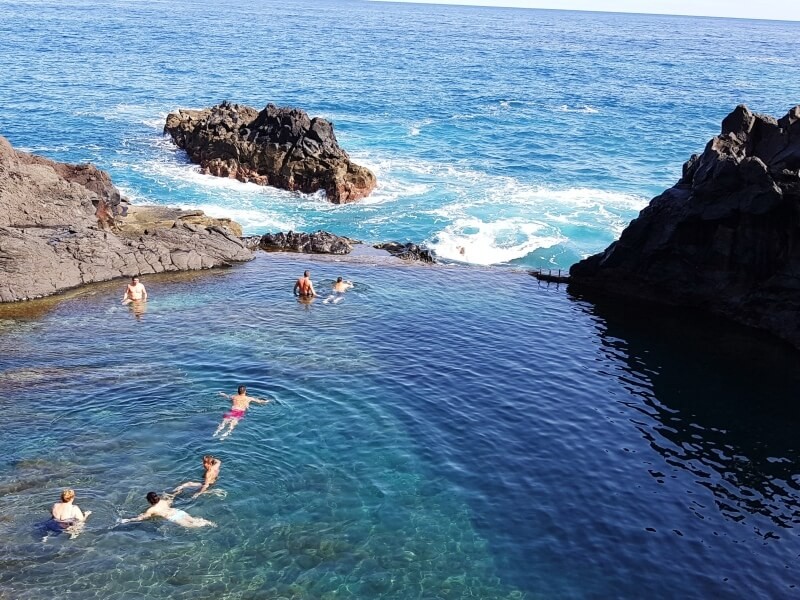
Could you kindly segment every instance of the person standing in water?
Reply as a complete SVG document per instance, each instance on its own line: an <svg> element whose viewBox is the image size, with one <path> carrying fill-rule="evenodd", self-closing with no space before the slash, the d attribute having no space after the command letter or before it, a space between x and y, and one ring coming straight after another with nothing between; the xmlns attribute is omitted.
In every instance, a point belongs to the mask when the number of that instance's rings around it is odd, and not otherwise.
<svg viewBox="0 0 800 600"><path fill-rule="evenodd" d="M229 395L222 392L218 392L223 396L230 399L232 402L231 410L223 415L222 421L213 435L215 437L221 434L220 439L226 438L233 430L244 416L251 402L259 404L266 404L270 401L267 400L246 396L246 386L242 385L238 387L237 394L233 395ZM226 426L228 426L228 430L223 433Z"/></svg>
<svg viewBox="0 0 800 600"><path fill-rule="evenodd" d="M61 502L55 503L51 509L52 523L51 529L56 532L64 531L72 538L77 537L83 529L86 521L92 513L91 511L82 512L78 506L73 504L75 493L73 489L64 489L61 494ZM43 541L46 541L47 537L46 535Z"/></svg>
<svg viewBox="0 0 800 600"><path fill-rule="evenodd" d="M143 513L133 518L121 519L119 523L128 523L141 521L155 517L162 517L169 521L188 528L194 528L206 526L216 526L216 524L203 518L193 517L184 511L176 509L171 506L174 496L168 495L160 496L155 492L150 491L146 496L147 500L151 506Z"/></svg>
<svg viewBox="0 0 800 600"><path fill-rule="evenodd" d="M140 301L145 302L147 301L148 295L144 285L139 280L138 276L133 276L130 283L127 286L122 301L123 304L129 304L132 302L136 302Z"/></svg>
<svg viewBox="0 0 800 600"><path fill-rule="evenodd" d="M293 290L294 295L302 297L316 297L317 295L314 289L313 284L310 278L310 271L306 270L301 278L298 279L295 284Z"/></svg>
<svg viewBox="0 0 800 600"><path fill-rule="evenodd" d="M221 460L210 455L204 455L202 461L204 472L204 478L203 483L195 482L187 482L180 485L172 493L177 494L188 488L200 487L200 488L192 497L193 499L207 491L209 487L215 483L219 475L221 464Z"/></svg>
<svg viewBox="0 0 800 600"><path fill-rule="evenodd" d="M61 494L61 502L55 503L51 510L51 514L54 520L63 525L68 526L83 522L93 513L90 511L82 512L78 506L73 504L75 496L74 490L68 488L63 490Z"/></svg>

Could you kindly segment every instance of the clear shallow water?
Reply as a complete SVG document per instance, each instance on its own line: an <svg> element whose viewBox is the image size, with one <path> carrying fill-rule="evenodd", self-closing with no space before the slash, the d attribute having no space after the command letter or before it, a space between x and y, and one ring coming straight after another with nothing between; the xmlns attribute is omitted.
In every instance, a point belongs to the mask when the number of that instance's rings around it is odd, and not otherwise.
<svg viewBox="0 0 800 600"><path fill-rule="evenodd" d="M800 99L796 58L800 52L799 23L315 0L307 2L227 2L224 8L203 1L93 2L71 0L54 2L0 0L0 132L16 145L64 161L98 163L135 201L185 205L239 220L249 233L322 228L374 242L395 239L429 243L444 257L479 264L512 263L566 268L583 256L604 249L650 198L678 180L683 162L719 131L720 120L742 101L758 111L781 116ZM379 186L372 198L355 206L334 207L321 200L202 176L160 135L167 112L177 108L210 106L226 99L260 107L270 103L298 106L333 120L343 147L378 174Z"/></svg>
<svg viewBox="0 0 800 600"><path fill-rule="evenodd" d="M119 285L100 285L32 317L21 316L26 304L3 308L0 324L0 498L0 588L12 597L185 598L633 598L786 597L796 593L800 478L797 354L741 331L670 315L643 314L590 304L555 287L539 287L526 273L453 267L409 267L262 254L253 263L202 276L148 277L152 300L140 320L119 304ZM187 531L164 521L115 527L116 519L143 511L146 491L168 489L201 473L199 458L210 451L224 461L219 487L228 495L176 503L191 514L218 522L217 529ZM43 542L40 525L62 486L75 487L80 507L94 511L86 531L74 541L60 535ZM221 442L210 437L227 404L216 392L241 384L277 403L253 407L230 438ZM293 279L309 265L320 290L341 273L358 283L340 305L300 304L289 294Z"/></svg>

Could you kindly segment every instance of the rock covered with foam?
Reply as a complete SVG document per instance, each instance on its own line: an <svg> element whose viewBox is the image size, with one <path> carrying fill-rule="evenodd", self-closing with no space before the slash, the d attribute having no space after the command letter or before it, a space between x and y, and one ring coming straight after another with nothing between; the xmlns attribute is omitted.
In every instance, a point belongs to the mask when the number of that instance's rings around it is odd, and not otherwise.
<svg viewBox="0 0 800 600"><path fill-rule="evenodd" d="M302 109L280 108L270 104L260 112L250 107L224 102L217 106L202 110L179 110L168 115L164 131L170 135L177 146L185 150L193 162L200 164L204 173L311 194L323 189L329 201L337 204L352 202L369 195L376 186L376 177L370 170L352 162L346 152L338 144L331 123L321 118L311 118Z"/></svg>
<svg viewBox="0 0 800 600"><path fill-rule="evenodd" d="M657 196L604 252L573 265L570 272L573 284L617 296L699 308L772 333L800 348L800 105L779 119L754 113L740 105L722 121L722 133L711 140L701 155L694 155L684 164L683 175L676 185Z"/></svg>

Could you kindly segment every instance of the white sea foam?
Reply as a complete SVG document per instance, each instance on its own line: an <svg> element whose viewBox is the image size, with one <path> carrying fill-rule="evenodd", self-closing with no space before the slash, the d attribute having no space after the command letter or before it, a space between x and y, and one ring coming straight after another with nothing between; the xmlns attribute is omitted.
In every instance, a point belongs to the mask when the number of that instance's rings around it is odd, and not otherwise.
<svg viewBox="0 0 800 600"><path fill-rule="evenodd" d="M571 107L567 105L562 105L558 107L558 111L565 112L577 113L594 114L599 113L599 109L588 105L578 106Z"/></svg>
<svg viewBox="0 0 800 600"><path fill-rule="evenodd" d="M263 209L251 208L233 208L229 206L222 206L215 204L181 204L180 208L188 210L202 210L206 215L216 218L230 218L240 224L245 232L280 231L296 231L302 229L302 224L296 221L290 220L276 212Z"/></svg>
<svg viewBox="0 0 800 600"><path fill-rule="evenodd" d="M563 237L544 233L549 227L543 223L527 222L517 219L505 219L489 222L484 222L476 218L459 219L434 236L429 245L440 257L480 265L490 265L507 263L515 259L523 257L538 249L547 248L566 241Z"/></svg>
<svg viewBox="0 0 800 600"><path fill-rule="evenodd" d="M423 120L412 123L409 129L409 136L417 136L421 133L422 128L433 123L433 119L423 119Z"/></svg>

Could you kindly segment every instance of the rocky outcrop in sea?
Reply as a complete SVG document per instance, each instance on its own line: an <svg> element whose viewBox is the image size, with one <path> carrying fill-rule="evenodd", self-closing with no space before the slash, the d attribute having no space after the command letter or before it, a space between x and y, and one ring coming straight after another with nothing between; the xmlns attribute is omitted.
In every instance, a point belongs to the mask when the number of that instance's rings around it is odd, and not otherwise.
<svg viewBox="0 0 800 600"><path fill-rule="evenodd" d="M696 307L772 333L800 348L800 105L779 119L754 113L740 105L722 121L722 133L711 140L701 155L694 155L684 164L683 175L676 185L655 198L623 232L618 240L605 250L574 265L570 271L572 286L619 297L682 306Z"/></svg>
<svg viewBox="0 0 800 600"><path fill-rule="evenodd" d="M353 244L361 242L320 230L313 233L295 232L266 234L260 237L258 245L263 250L276 252L293 252L317 254L327 254L342 255L349 254L353 248Z"/></svg>
<svg viewBox="0 0 800 600"><path fill-rule="evenodd" d="M311 118L302 109L280 108L270 104L260 112L250 107L224 102L217 106L202 110L181 109L168 115L164 131L170 135L177 146L185 150L192 161L200 165L204 173L306 193L324 190L329 201L337 204L353 202L370 194L376 185L375 175L369 170L352 162L346 152L339 146L331 123L321 118Z"/></svg>
<svg viewBox="0 0 800 600"><path fill-rule="evenodd" d="M0 302L23 300L50 295L83 284L138 274L209 268L251 259L252 255L239 238L241 229L229 220L208 218L200 211L185 211L163 207L130 207L112 184L108 174L90 165L68 165L14 150L5 138L0 137Z"/></svg>
<svg viewBox="0 0 800 600"><path fill-rule="evenodd" d="M428 263L436 263L435 253L429 249L410 242L405 244L398 242L387 242L375 245L374 248L384 250L394 256L405 260L416 261Z"/></svg>

